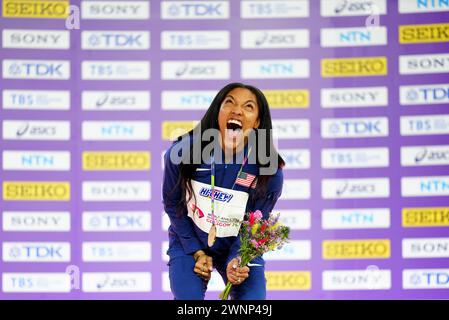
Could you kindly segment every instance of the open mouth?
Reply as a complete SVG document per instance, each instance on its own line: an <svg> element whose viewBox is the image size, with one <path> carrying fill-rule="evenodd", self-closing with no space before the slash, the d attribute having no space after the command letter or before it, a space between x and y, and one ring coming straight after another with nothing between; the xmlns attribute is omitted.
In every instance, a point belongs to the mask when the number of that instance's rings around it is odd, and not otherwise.
<svg viewBox="0 0 449 320"><path fill-rule="evenodd" d="M227 129L230 130L241 130L242 128L242 122L238 120L233 119L229 119L227 123Z"/></svg>
<svg viewBox="0 0 449 320"><path fill-rule="evenodd" d="M242 122L239 120L233 119L229 119L226 125L226 133L230 138L235 139L242 133Z"/></svg>

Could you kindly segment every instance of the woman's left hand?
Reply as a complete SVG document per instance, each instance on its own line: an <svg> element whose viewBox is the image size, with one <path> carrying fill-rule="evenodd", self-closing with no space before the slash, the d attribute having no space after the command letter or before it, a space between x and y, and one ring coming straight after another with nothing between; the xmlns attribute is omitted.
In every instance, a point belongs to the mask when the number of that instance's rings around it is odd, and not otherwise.
<svg viewBox="0 0 449 320"><path fill-rule="evenodd" d="M227 278L229 282L233 285L238 285L244 282L249 276L249 267L245 266L243 267L239 267L239 261L237 258L233 258L228 264L226 270Z"/></svg>

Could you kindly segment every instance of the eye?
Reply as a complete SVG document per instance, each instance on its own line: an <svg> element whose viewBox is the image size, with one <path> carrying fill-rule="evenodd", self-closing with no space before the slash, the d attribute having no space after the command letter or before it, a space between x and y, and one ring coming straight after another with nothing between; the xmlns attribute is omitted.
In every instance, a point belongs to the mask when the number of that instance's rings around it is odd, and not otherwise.
<svg viewBox="0 0 449 320"><path fill-rule="evenodd" d="M232 99L229 99L229 98L225 100L226 105L228 103L233 103Z"/></svg>
<svg viewBox="0 0 449 320"><path fill-rule="evenodd" d="M252 110L254 109L254 105L250 104L248 104L244 106L247 107L245 108Z"/></svg>

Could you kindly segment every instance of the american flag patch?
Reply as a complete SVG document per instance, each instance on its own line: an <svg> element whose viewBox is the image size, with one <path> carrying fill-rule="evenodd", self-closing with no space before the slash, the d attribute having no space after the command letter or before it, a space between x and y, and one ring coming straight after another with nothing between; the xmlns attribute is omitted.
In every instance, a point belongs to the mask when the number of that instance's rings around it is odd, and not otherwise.
<svg viewBox="0 0 449 320"><path fill-rule="evenodd" d="M235 182L235 184L237 184L245 187L249 187L256 177L257 176L248 173L242 172L241 172L237 178ZM254 184L250 187L255 188L256 184L255 182Z"/></svg>

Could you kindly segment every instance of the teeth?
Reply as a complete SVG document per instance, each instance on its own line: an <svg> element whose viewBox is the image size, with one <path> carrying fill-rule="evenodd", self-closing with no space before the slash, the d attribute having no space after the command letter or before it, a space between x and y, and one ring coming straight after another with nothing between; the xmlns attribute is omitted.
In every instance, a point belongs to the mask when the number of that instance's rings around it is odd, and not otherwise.
<svg viewBox="0 0 449 320"><path fill-rule="evenodd" d="M238 120L234 119L230 119L227 123L233 123L239 125L241 128L242 126L242 122Z"/></svg>

